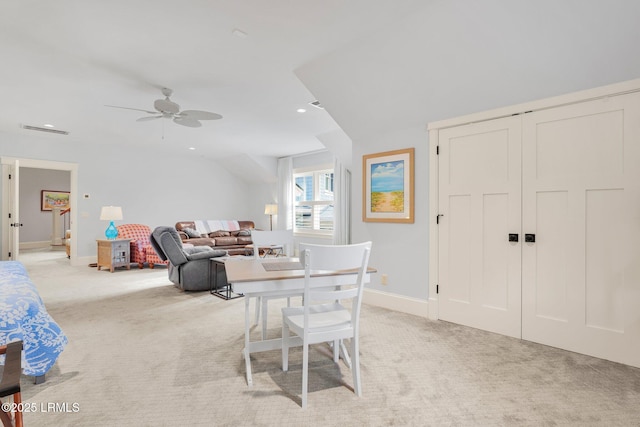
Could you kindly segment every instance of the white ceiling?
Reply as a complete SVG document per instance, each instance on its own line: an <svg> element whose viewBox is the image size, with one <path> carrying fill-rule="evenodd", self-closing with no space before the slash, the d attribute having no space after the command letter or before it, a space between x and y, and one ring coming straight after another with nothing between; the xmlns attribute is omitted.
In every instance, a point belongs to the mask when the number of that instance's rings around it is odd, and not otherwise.
<svg viewBox="0 0 640 427"><path fill-rule="evenodd" d="M416 1L318 0L171 0L61 0L51 1L22 0L3 2L0 18L0 79L3 83L0 111L0 132L32 134L36 137L65 138L86 143L105 143L138 144L152 149L183 150L193 147L198 155L218 159L244 154L256 156L285 156L324 148L317 136L337 131L338 127L328 112L307 105L315 98L295 76L294 71L308 62L388 25L408 12L406 6ZM173 89L172 100L185 109L207 110L224 115L222 120L203 122L201 129L180 126L167 119L137 122L137 118L149 115L143 112L105 107L111 105L152 110L154 100L162 98L161 87ZM40 126L48 123L71 133L67 136L39 134L20 128L21 124ZM234 28L246 33L245 38L234 36ZM299 108L307 108L306 114L295 112Z"/></svg>

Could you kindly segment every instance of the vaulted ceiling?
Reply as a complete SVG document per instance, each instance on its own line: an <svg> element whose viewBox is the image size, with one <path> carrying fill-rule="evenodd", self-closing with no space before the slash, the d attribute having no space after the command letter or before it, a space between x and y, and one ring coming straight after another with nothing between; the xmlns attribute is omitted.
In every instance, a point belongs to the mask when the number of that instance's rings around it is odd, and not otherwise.
<svg viewBox="0 0 640 427"><path fill-rule="evenodd" d="M35 137L64 138L89 144L113 143L126 145L133 144L175 153L194 148L193 152L208 158L219 159L245 154L275 157L323 149L322 136L340 129L328 112L308 104L317 99L297 78L294 71L310 61L375 31L408 12L407 6L417 1L323 0L272 1L258 0L113 0L58 0L51 2L22 0L3 3L0 18L0 79L3 83L0 108L0 132L29 134ZM173 89L171 100L185 110L203 110L222 114L222 120L203 121L200 128L181 126L166 118L139 122L137 118L153 116L148 112L106 107L110 105L154 111L154 100L165 98L160 92L163 87ZM46 123L70 132L67 136L39 134L21 127L27 125L43 127Z"/></svg>

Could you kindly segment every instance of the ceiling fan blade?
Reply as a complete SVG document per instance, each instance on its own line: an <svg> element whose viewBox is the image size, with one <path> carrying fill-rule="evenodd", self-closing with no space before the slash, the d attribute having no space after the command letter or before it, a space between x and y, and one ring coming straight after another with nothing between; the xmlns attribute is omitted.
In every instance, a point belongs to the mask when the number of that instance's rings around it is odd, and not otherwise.
<svg viewBox="0 0 640 427"><path fill-rule="evenodd" d="M181 125L189 127L201 127L202 125L199 121L191 118L185 117L177 117L173 119L174 122Z"/></svg>
<svg viewBox="0 0 640 427"><path fill-rule="evenodd" d="M142 111L151 114L157 114L157 111L150 111L142 109L135 108L125 107L110 105L106 105L104 106L115 108L133 110L138 111Z"/></svg>
<svg viewBox="0 0 640 427"><path fill-rule="evenodd" d="M158 119L164 117L161 115L157 116L143 117L137 119L136 121L140 122L153 120Z"/></svg>
<svg viewBox="0 0 640 427"><path fill-rule="evenodd" d="M205 111L197 110L186 110L179 113L179 116L192 119L199 120L217 120L222 118L223 116L219 114Z"/></svg>

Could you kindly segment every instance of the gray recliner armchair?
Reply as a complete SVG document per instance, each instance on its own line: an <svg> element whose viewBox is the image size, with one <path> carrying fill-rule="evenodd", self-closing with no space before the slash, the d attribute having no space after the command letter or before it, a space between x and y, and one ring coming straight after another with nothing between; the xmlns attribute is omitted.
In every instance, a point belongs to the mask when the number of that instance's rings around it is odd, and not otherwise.
<svg viewBox="0 0 640 427"><path fill-rule="evenodd" d="M161 226L154 229L150 237L150 243L160 258L169 261L168 268L168 272L169 280L174 283L177 287L185 291L201 291L210 289L209 278L209 258L218 257L227 255L227 250L215 250L208 246L184 247L177 231L174 227Z"/></svg>

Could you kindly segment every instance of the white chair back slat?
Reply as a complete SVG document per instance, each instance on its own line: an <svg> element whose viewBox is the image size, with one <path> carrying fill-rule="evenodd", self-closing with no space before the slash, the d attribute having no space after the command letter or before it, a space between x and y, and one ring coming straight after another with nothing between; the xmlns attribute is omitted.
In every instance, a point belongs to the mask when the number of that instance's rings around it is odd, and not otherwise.
<svg viewBox="0 0 640 427"><path fill-rule="evenodd" d="M294 243L293 234L293 230L276 230L272 231L252 230L251 237L252 235L252 241L254 258L259 258L259 248L263 248L273 246L283 246L283 255L288 256L292 256Z"/></svg>
<svg viewBox="0 0 640 427"><path fill-rule="evenodd" d="M312 301L320 301L341 300L353 298L357 296L358 290L357 286L352 288L338 290L330 289L310 290L310 297Z"/></svg>

